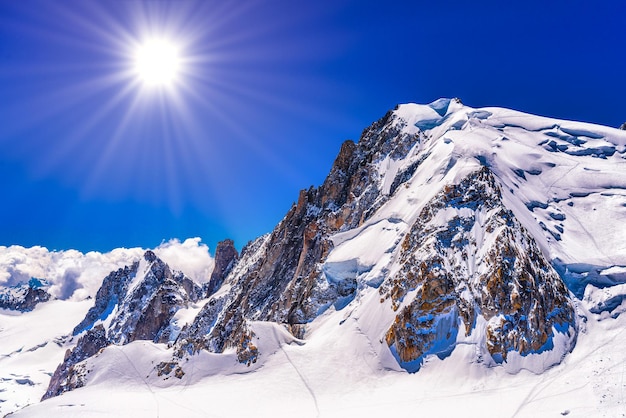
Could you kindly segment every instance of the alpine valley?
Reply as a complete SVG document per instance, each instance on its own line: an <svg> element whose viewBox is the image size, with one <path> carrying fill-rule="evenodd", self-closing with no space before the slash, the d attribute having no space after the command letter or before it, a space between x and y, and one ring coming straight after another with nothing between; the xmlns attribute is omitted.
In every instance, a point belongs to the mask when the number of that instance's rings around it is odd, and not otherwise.
<svg viewBox="0 0 626 418"><path fill-rule="evenodd" d="M129 252L101 276L92 292L74 293L54 288L50 277L27 277L0 290L0 413L17 417L156 416L396 416L400 415L501 417L626 416L626 274L626 130L548 118L500 108L470 108L456 99L441 99L427 105L402 104L363 131L359 142L345 141L323 185L304 190L274 231L247 244L239 253L230 239L217 246L210 271L199 274L178 257L175 264L157 249ZM77 268L72 280L80 282L84 269ZM16 247L0 247L0 252L16 251Z"/></svg>

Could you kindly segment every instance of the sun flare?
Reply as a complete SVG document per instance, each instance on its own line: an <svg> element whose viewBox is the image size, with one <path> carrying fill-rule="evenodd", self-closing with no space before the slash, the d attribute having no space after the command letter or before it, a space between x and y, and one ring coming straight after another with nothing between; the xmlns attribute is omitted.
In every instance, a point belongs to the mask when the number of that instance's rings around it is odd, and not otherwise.
<svg viewBox="0 0 626 418"><path fill-rule="evenodd" d="M136 48L134 56L134 71L139 80L144 84L150 87L162 86L169 87L177 81L180 75L181 63L180 51L177 45L169 40L161 39L151 39L141 44Z"/></svg>

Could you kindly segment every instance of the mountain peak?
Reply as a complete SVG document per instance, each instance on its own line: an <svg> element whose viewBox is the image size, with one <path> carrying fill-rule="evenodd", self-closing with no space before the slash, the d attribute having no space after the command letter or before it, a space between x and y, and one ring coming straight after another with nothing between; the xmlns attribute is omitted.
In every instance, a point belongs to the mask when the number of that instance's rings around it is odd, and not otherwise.
<svg viewBox="0 0 626 418"><path fill-rule="evenodd" d="M179 272L172 273L168 265L161 260L153 251L147 250L143 257L144 262L139 261L113 272L103 279L103 283L96 295L94 305L88 312L83 320L74 328L73 335L80 335L78 342L55 372L44 397L56 396L63 392L80 387L85 384L84 377L79 372L83 368L77 364L92 356L98 351L110 345L123 345L138 340L147 340L156 343L165 343L174 341L180 331L175 316L177 312L188 308L190 303L197 302L204 294L201 286Z"/></svg>
<svg viewBox="0 0 626 418"><path fill-rule="evenodd" d="M143 258L147 261L150 262L154 262L158 258L154 252L150 250L147 250L144 254Z"/></svg>
<svg viewBox="0 0 626 418"><path fill-rule="evenodd" d="M49 301L52 297L48 292L49 284L46 280L34 278L32 278L27 282L22 282L7 288L0 288L0 309L5 309L23 312L33 310L37 304Z"/></svg>

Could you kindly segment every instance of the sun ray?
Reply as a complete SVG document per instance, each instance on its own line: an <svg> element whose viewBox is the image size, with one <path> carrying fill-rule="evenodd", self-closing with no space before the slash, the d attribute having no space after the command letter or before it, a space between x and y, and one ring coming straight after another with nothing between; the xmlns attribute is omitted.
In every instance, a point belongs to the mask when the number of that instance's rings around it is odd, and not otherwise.
<svg viewBox="0 0 626 418"><path fill-rule="evenodd" d="M53 171L55 166L66 163L65 162L75 156L81 146L85 146L87 138L93 133L98 124L105 120L115 108L119 106L132 95L135 88L131 85L126 85L112 97L106 101L96 111L91 113L88 118L83 120L76 124L70 135L64 137L40 165L40 170L44 173Z"/></svg>

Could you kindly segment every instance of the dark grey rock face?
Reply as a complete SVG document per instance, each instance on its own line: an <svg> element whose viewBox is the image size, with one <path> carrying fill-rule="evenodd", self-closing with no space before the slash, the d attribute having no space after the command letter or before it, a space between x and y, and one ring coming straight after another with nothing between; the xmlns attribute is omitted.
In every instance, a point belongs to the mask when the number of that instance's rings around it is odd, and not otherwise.
<svg viewBox="0 0 626 418"><path fill-rule="evenodd" d="M28 283L24 283L8 288L0 288L0 309L5 309L23 312L32 311L37 304L49 301L51 299L51 295L46 291L46 282L38 279L31 279Z"/></svg>
<svg viewBox="0 0 626 418"><path fill-rule="evenodd" d="M151 251L144 253L145 271L138 271L140 263L136 262L108 275L97 293L94 306L90 309L86 316L74 330L74 335L89 329L97 323L111 316L110 324L107 330L107 337L113 344L124 344L139 339L147 339L156 342L167 342L169 322L177 310L192 302L198 301L202 296L203 292L201 287L183 274L179 272L172 273L168 266Z"/></svg>
<svg viewBox="0 0 626 418"><path fill-rule="evenodd" d="M68 391L84 386L85 369L78 366L80 362L96 354L102 349L108 345L105 329L102 325L98 325L85 333L78 341L76 347L72 350L67 352L64 361L58 366L53 375L47 390L42 399L43 400L56 396Z"/></svg>
<svg viewBox="0 0 626 418"><path fill-rule="evenodd" d="M94 304L80 323L74 330L74 336L83 333L74 349L68 352L64 361L57 369L52 378L44 399L84 385L86 372L83 361L94 355L100 350L112 344L122 345L137 340L148 340L158 343L166 343L175 338L178 331L171 322L177 311L200 299L203 293L202 287L180 272L172 273L169 267L151 251L144 253L144 260L111 273L106 277L97 293Z"/></svg>
<svg viewBox="0 0 626 418"><path fill-rule="evenodd" d="M229 239L219 242L216 249L214 263L215 261L215 266L209 281L206 285L206 291L205 293L207 297L215 293L219 289L227 275L232 269L236 263L239 257L239 255L232 240Z"/></svg>
<svg viewBox="0 0 626 418"><path fill-rule="evenodd" d="M85 317L73 330L73 335L76 335L83 331L92 327L97 320L102 320L109 316L117 305L124 299L130 282L136 276L139 262L135 262L131 267L127 266L111 273L104 278L103 282L96 295L94 306L88 312Z"/></svg>

